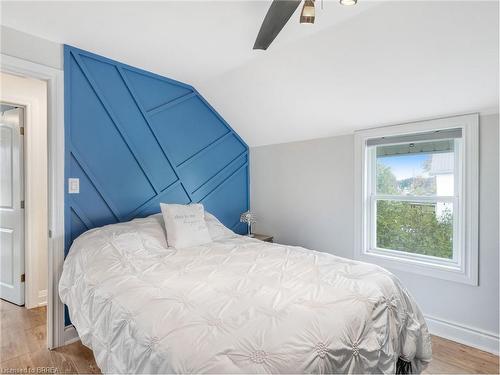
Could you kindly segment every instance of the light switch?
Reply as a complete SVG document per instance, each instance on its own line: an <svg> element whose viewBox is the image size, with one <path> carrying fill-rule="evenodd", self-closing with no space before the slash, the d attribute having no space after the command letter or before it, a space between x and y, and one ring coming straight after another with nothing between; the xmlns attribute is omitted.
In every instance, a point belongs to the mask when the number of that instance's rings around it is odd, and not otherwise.
<svg viewBox="0 0 500 375"><path fill-rule="evenodd" d="M68 181L68 193L71 194L78 194L79 192L79 178L69 178Z"/></svg>

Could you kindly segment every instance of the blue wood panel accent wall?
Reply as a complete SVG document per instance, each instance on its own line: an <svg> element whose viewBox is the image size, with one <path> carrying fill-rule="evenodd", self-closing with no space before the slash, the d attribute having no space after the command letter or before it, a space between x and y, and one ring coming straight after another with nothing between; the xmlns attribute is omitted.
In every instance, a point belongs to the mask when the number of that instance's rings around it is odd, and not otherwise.
<svg viewBox="0 0 500 375"><path fill-rule="evenodd" d="M64 46L65 94L65 164L66 184L69 178L80 178L80 194L69 194L66 186L65 213L65 247L67 253L73 240L84 231L107 224L127 221L137 217L143 217L160 211L159 202L174 203L201 202L227 226L242 234L247 228L239 222L239 217L249 206L248 146L193 87L155 74L132 67L70 46Z"/></svg>

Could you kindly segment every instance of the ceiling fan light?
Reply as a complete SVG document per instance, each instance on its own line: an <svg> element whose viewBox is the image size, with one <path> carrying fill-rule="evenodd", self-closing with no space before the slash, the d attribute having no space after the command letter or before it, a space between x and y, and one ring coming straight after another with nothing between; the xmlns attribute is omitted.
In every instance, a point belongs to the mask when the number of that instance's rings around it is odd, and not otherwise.
<svg viewBox="0 0 500 375"><path fill-rule="evenodd" d="M357 0L340 0L340 2L343 6L344 5L348 6L355 5L357 4Z"/></svg>
<svg viewBox="0 0 500 375"><path fill-rule="evenodd" d="M315 18L315 11L314 0L305 0L301 13L300 18L300 23L303 24L314 24Z"/></svg>

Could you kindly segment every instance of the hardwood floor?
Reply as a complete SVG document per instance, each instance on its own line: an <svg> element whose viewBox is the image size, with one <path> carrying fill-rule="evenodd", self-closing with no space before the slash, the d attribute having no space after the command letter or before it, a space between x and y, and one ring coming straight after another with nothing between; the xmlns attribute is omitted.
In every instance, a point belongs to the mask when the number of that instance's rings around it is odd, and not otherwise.
<svg viewBox="0 0 500 375"><path fill-rule="evenodd" d="M92 351L84 346L79 342L52 350L46 349L46 307L41 307L29 310L4 301L0 299L0 373L13 373L13 369L19 369L15 373L80 373L84 374L95 373L101 373L96 365Z"/></svg>
<svg viewBox="0 0 500 375"><path fill-rule="evenodd" d="M0 300L0 373L21 373L76 373L80 374L101 373L96 364L92 351L78 342L51 351L46 349L46 311L45 307L28 310ZM449 340L433 336L433 361L424 373L429 374L499 374L499 357Z"/></svg>
<svg viewBox="0 0 500 375"><path fill-rule="evenodd" d="M432 336L433 352L433 360L429 366L424 372L426 374L500 374L499 363L499 357L489 353L449 340L436 336Z"/></svg>

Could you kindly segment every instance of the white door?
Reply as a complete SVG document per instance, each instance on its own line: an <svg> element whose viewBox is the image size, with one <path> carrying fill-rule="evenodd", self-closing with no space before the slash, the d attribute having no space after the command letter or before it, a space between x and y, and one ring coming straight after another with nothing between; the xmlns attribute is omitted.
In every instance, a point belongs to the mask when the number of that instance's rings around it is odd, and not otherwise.
<svg viewBox="0 0 500 375"><path fill-rule="evenodd" d="M24 200L23 173L23 138L22 134L24 129L22 126L23 114L22 108L1 104L0 109L0 175L1 179L0 192L0 298L4 299L18 305L24 305L25 294L24 271Z"/></svg>

